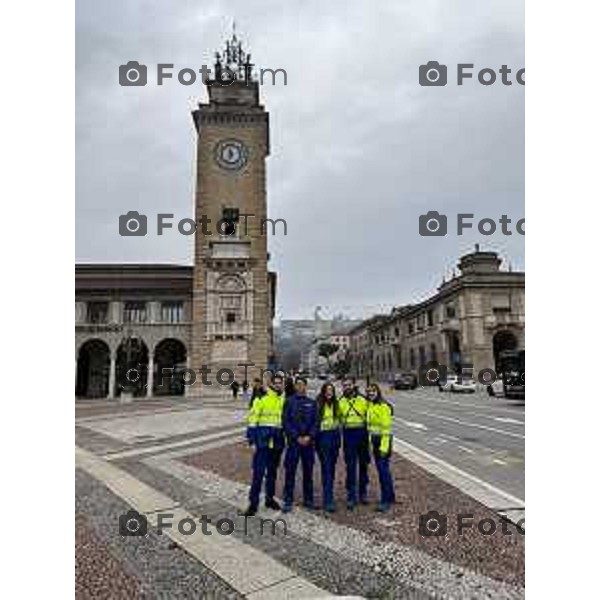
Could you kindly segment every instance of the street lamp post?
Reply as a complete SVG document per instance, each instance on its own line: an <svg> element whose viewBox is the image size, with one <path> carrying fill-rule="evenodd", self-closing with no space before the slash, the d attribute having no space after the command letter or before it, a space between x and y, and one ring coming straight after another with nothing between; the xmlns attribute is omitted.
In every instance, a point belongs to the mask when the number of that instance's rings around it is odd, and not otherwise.
<svg viewBox="0 0 600 600"><path fill-rule="evenodd" d="M139 386L142 376L140 360L141 346L141 339L133 335L133 331L129 329L126 334L121 343L125 353L125 371L120 373L120 377L121 395L120 393L121 402L127 403L132 401L136 390Z"/></svg>

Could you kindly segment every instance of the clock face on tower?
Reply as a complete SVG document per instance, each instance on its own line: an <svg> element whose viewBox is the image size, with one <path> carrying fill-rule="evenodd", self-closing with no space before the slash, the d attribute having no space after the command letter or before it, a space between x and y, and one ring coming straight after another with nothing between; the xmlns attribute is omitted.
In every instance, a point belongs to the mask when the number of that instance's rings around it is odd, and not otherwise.
<svg viewBox="0 0 600 600"><path fill-rule="evenodd" d="M239 171L247 164L248 158L248 150L244 143L238 140L232 139L218 141L215 147L214 156L217 163L221 168L230 171Z"/></svg>

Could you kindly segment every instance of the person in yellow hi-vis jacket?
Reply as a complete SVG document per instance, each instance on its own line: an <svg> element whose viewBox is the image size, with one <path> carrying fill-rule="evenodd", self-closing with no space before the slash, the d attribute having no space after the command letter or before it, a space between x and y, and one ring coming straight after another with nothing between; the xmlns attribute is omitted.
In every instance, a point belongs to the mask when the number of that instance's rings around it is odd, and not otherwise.
<svg viewBox="0 0 600 600"><path fill-rule="evenodd" d="M390 458L392 450L392 427L393 407L382 396L380 388L377 384L370 384L365 392L370 403L367 413L367 425L370 443L378 475L380 487L380 502L377 508L378 512L386 512L390 510L391 504L395 503L395 495L393 479L390 470Z"/></svg>
<svg viewBox="0 0 600 600"><path fill-rule="evenodd" d="M338 403L339 418L342 428L343 454L346 467L346 474L347 510L353 511L358 501L362 504L368 504L368 467L370 462L369 449L369 439L367 429L367 414L369 401L358 393L353 380L346 377L342 384L343 391ZM357 492L357 472L358 474L358 495Z"/></svg>
<svg viewBox="0 0 600 600"><path fill-rule="evenodd" d="M274 498L278 467L285 444L282 426L282 418L284 403L283 388L284 384L282 376L277 374L272 377L269 387L261 392L257 392L256 396L251 402L248 418L247 437L249 445L255 448L252 465L252 480L249 495L249 507L242 513L246 516L254 516L258 509L260 492L265 479L265 507L280 511L280 505Z"/></svg>

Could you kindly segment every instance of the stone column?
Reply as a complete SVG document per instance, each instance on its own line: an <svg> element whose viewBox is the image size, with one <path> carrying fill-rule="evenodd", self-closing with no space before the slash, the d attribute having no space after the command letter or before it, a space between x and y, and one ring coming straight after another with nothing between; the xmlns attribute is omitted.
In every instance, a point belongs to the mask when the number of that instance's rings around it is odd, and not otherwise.
<svg viewBox="0 0 600 600"><path fill-rule="evenodd" d="M86 319L86 303L81 301L76 301L75 316L76 324L80 324L85 323Z"/></svg>
<svg viewBox="0 0 600 600"><path fill-rule="evenodd" d="M149 301L148 304L148 322L152 324L152 323L156 323L160 322L161 303L156 301Z"/></svg>
<svg viewBox="0 0 600 600"><path fill-rule="evenodd" d="M111 350L110 359L109 384L109 386L107 398L112 400L115 396L116 378L116 358L115 354Z"/></svg>
<svg viewBox="0 0 600 600"><path fill-rule="evenodd" d="M202 384L201 383L201 376L199 372L196 373L197 378L193 385L184 386L184 397L189 398L193 396L195 392L191 389ZM191 368L192 361L190 352L188 352L186 358L186 368L189 369ZM188 374L185 376L189 378Z"/></svg>
<svg viewBox="0 0 600 600"><path fill-rule="evenodd" d="M120 323L121 321L122 306L122 302L118 301L111 301L109 304L109 314L108 319L109 323Z"/></svg>
<svg viewBox="0 0 600 600"><path fill-rule="evenodd" d="M147 390L146 397L149 398L153 396L154 374L154 361L153 354L149 355L148 365L147 386Z"/></svg>

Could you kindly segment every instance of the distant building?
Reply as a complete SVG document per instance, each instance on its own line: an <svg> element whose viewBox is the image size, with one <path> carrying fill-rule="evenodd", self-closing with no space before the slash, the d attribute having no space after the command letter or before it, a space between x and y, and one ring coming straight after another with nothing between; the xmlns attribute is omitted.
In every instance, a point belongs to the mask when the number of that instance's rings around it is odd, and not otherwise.
<svg viewBox="0 0 600 600"><path fill-rule="evenodd" d="M314 374L331 370L338 362L347 358L348 353L350 346L350 338L349 331L356 326L356 321L346 321L345 326L339 321L334 324L339 329L332 329L331 333L322 336L314 339L305 353L303 357L303 368ZM325 344L333 345L337 346L337 351L327 357L320 355L320 347Z"/></svg>
<svg viewBox="0 0 600 600"><path fill-rule="evenodd" d="M472 365L476 373L485 368L495 369L499 353L503 350L522 349L525 344L525 273L501 269L501 260L495 252L481 252L477 247L475 252L463 256L459 263L459 273L449 281L445 281L431 297L421 303L394 308L389 315L376 315L356 326L350 333L350 351L351 373L360 378L370 377L382 381L388 380L399 370L414 371L431 361L436 361L454 371Z"/></svg>
<svg viewBox="0 0 600 600"><path fill-rule="evenodd" d="M348 319L340 315L332 319L321 319L318 309L315 313L315 319L305 320L281 320L274 330L275 361L284 369L292 369L312 370L316 364L316 346L333 335L336 340L340 341L340 336L346 336L345 340L341 342L345 347L349 345L348 331L359 323L359 320Z"/></svg>

